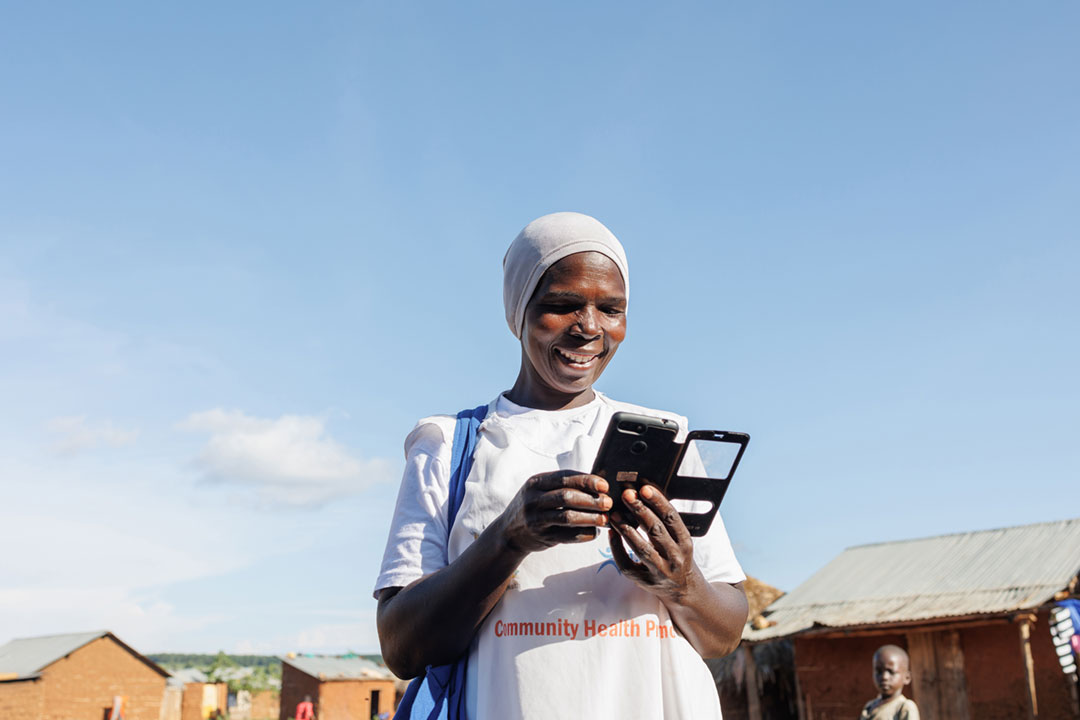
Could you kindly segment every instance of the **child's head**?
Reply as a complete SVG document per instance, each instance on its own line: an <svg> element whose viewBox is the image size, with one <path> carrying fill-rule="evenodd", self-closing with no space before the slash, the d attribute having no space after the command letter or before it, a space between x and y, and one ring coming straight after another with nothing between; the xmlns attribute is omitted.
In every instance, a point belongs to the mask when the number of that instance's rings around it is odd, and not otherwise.
<svg viewBox="0 0 1080 720"><path fill-rule="evenodd" d="M901 648L895 645L884 645L875 652L873 659L873 674L875 684L878 688L883 699L889 699L902 693L904 687L911 682L911 677L908 654Z"/></svg>

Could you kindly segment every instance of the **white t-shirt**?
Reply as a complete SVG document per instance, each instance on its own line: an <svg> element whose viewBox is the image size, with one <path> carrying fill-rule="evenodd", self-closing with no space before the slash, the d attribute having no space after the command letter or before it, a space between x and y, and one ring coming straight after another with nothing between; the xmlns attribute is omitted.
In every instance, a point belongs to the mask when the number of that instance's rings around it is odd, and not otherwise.
<svg viewBox="0 0 1080 720"><path fill-rule="evenodd" d="M519 567L509 588L478 630L471 646L467 678L467 707L470 720L495 720L614 717L719 720L722 716L712 674L696 651L676 630L664 605L653 595L622 576L612 559L606 531L593 542L557 546L528 556ZM447 503L454 416L437 416L421 420L406 440L406 467L376 589L403 586L441 568L458 557L501 512L531 475L562 469L589 471L613 412L627 411L675 420L685 437L687 421L679 416L616 402L598 393L588 405L568 410L546 411L520 407L500 395L490 406L480 429L464 499L447 544ZM745 579L719 514L705 537L695 539L695 559L707 581L736 583Z"/></svg>

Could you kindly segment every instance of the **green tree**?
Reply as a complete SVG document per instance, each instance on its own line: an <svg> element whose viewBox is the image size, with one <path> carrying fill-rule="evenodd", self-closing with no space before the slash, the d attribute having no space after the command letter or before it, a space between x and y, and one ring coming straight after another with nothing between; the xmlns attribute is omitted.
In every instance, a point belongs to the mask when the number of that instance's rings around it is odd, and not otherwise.
<svg viewBox="0 0 1080 720"><path fill-rule="evenodd" d="M209 682L213 683L228 682L233 676L235 671L239 666L232 658L223 651L219 651L210 665L206 672Z"/></svg>

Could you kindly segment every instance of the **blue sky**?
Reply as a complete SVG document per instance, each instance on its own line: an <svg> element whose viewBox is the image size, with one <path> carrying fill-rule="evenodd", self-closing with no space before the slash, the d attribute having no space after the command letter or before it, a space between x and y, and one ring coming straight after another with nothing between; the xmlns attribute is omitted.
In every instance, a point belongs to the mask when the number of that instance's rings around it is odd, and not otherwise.
<svg viewBox="0 0 1080 720"><path fill-rule="evenodd" d="M695 427L749 431L753 441L723 506L726 523L747 572L790 590L847 545L1072 517L1078 513L1080 322L1080 86L1080 12L1073 3L847 4L820 5L409 3L271 3L160 7L132 4L7 5L0 31L0 533L0 638L108 627L142 651L368 651L376 649L371 592L396 492L403 438L418 417L478 405L514 382L519 350L502 319L500 259L511 238L532 218L558 209L583 211L603 220L627 246L633 282L628 338L600 384L612 397L687 414Z"/></svg>

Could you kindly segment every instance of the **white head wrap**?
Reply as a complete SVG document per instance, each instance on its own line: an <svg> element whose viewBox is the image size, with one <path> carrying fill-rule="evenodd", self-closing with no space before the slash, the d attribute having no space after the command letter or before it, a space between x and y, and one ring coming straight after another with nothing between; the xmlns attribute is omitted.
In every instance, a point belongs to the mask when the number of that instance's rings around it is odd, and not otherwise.
<svg viewBox="0 0 1080 720"><path fill-rule="evenodd" d="M504 279L503 296L507 322L514 335L520 339L526 306L546 270L561 259L576 253L594 251L605 255L616 264L623 278L627 299L629 295L628 266L624 250L617 238L599 221L587 215L574 212L560 212L543 216L529 223L511 244L503 260Z"/></svg>

